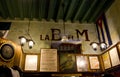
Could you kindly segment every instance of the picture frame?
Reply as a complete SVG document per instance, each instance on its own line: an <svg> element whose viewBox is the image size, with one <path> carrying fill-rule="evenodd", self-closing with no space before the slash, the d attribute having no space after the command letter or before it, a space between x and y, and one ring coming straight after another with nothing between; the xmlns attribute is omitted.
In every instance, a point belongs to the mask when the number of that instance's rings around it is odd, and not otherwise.
<svg viewBox="0 0 120 77"><path fill-rule="evenodd" d="M111 61L112 67L116 66L120 64L120 61L118 53L117 48L115 45L114 47L112 47L109 51Z"/></svg>
<svg viewBox="0 0 120 77"><path fill-rule="evenodd" d="M24 70L27 71L37 71L38 67L38 55L32 54L26 54L25 57L25 63Z"/></svg>
<svg viewBox="0 0 120 77"><path fill-rule="evenodd" d="M58 60L57 55L57 49L51 49L47 48L49 49L41 49L40 56L41 54L40 59L40 72L57 72L58 70L58 62L57 58Z"/></svg>
<svg viewBox="0 0 120 77"><path fill-rule="evenodd" d="M62 72L67 72L65 73L70 72L77 72L76 59L74 54L66 53L60 53L59 60L59 71Z"/></svg>
<svg viewBox="0 0 120 77"><path fill-rule="evenodd" d="M15 53L14 46L11 44L7 43L3 43L0 47L0 58L2 58L2 60L7 61L9 61L13 59L15 55Z"/></svg>
<svg viewBox="0 0 120 77"><path fill-rule="evenodd" d="M102 53L102 57L104 68L105 69L111 68L111 64L109 52L108 51L106 52L103 54Z"/></svg>
<svg viewBox="0 0 120 77"><path fill-rule="evenodd" d="M118 44L117 42L118 53L120 56L120 41Z"/></svg>
<svg viewBox="0 0 120 77"><path fill-rule="evenodd" d="M98 57L99 56L89 56L89 59L90 69L100 69L100 63Z"/></svg>
<svg viewBox="0 0 120 77"><path fill-rule="evenodd" d="M80 72L88 71L89 66L88 61L88 57L84 55L76 55L76 61L77 67L77 71Z"/></svg>

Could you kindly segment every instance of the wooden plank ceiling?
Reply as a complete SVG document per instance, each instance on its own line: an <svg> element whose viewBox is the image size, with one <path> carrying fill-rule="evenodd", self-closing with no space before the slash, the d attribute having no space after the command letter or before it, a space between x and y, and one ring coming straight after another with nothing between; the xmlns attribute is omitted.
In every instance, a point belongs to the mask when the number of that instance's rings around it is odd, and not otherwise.
<svg viewBox="0 0 120 77"><path fill-rule="evenodd" d="M0 0L0 17L3 19L13 19L11 20L17 19L24 20L26 18L33 20L34 19L40 20L44 19L48 21L52 19L52 20L57 21L61 19L65 19L65 21L69 20L73 22L76 21L78 21L82 23L85 22L89 23L94 22L95 22L98 17L103 13L106 12L111 5L114 1L115 0ZM64 13L63 15L63 11L62 4L64 4Z"/></svg>

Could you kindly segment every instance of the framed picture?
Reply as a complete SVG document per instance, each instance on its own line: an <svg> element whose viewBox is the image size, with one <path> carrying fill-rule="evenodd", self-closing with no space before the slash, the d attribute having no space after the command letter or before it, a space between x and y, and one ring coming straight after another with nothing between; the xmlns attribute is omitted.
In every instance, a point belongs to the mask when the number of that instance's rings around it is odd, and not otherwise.
<svg viewBox="0 0 120 77"><path fill-rule="evenodd" d="M120 55L120 41L117 45L119 52Z"/></svg>
<svg viewBox="0 0 120 77"><path fill-rule="evenodd" d="M59 68L60 72L76 72L77 71L76 68L76 64L75 55L73 54L64 53L60 53L59 59L60 57Z"/></svg>
<svg viewBox="0 0 120 77"><path fill-rule="evenodd" d="M38 59L38 55L26 55L25 58L25 66L24 70L27 71L37 71L37 65L38 61L37 63Z"/></svg>
<svg viewBox="0 0 120 77"><path fill-rule="evenodd" d="M89 67L88 63L88 59L87 56L81 55L77 55L76 57L77 67L77 71L80 72L84 71L88 71L88 65Z"/></svg>
<svg viewBox="0 0 120 77"><path fill-rule="evenodd" d="M112 64L112 66L115 66L120 64L120 62L117 49L118 48L114 47L109 50L110 57Z"/></svg>
<svg viewBox="0 0 120 77"><path fill-rule="evenodd" d="M104 64L104 68L107 69L111 67L110 57L108 52L104 52L106 53L102 54L103 64Z"/></svg>
<svg viewBox="0 0 120 77"><path fill-rule="evenodd" d="M89 56L90 68L93 69L100 69L100 65L99 61L98 56Z"/></svg>
<svg viewBox="0 0 120 77"><path fill-rule="evenodd" d="M58 62L57 59L57 49L41 49L41 53L40 64L40 71L43 72L57 72L58 71L57 67L58 69L57 62Z"/></svg>

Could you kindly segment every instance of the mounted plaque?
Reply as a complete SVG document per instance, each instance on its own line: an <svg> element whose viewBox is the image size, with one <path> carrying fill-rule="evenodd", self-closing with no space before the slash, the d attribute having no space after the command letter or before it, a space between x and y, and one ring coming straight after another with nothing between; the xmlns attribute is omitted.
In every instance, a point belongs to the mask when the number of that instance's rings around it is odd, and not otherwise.
<svg viewBox="0 0 120 77"><path fill-rule="evenodd" d="M100 65L99 61L98 56L89 56L90 68L93 69L100 69Z"/></svg>
<svg viewBox="0 0 120 77"><path fill-rule="evenodd" d="M41 54L40 58L41 56L40 61L40 72L57 72L57 67L58 69L57 65L57 61L58 63L57 58L57 49L41 49Z"/></svg>
<svg viewBox="0 0 120 77"><path fill-rule="evenodd" d="M56 49L60 52L74 53L76 54L76 53L80 54L82 49L81 48L81 44L77 44L69 43L59 43L61 44L57 43L52 43L51 48Z"/></svg>
<svg viewBox="0 0 120 77"><path fill-rule="evenodd" d="M32 55L26 54L25 59L25 66L24 70L27 71L37 71L37 65L38 61L37 63L38 59L38 55L34 55L30 54Z"/></svg>
<svg viewBox="0 0 120 77"><path fill-rule="evenodd" d="M116 47L114 47L109 50L110 57L112 64L112 66L116 66L120 64L120 62L118 52Z"/></svg>
<svg viewBox="0 0 120 77"><path fill-rule="evenodd" d="M76 56L77 68L78 73L79 72L88 71L89 63L88 65L88 60L87 56L82 55L78 55Z"/></svg>
<svg viewBox="0 0 120 77"><path fill-rule="evenodd" d="M102 54L103 64L104 62L104 68L107 69L111 67L110 57L108 52L104 52L106 53Z"/></svg>
<svg viewBox="0 0 120 77"><path fill-rule="evenodd" d="M65 73L70 72L77 72L76 65L75 55L73 54L64 53L60 53L60 58L59 56L60 60L59 67L60 72L67 72Z"/></svg>

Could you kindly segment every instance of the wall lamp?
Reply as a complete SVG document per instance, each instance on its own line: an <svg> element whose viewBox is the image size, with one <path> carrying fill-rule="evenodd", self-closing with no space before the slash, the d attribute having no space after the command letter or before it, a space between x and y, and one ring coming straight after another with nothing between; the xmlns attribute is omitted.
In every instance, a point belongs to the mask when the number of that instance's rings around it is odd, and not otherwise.
<svg viewBox="0 0 120 77"><path fill-rule="evenodd" d="M99 43L95 42L91 42L90 44L95 51L98 49L99 46L101 50L105 50L107 48L107 44L104 42Z"/></svg>
<svg viewBox="0 0 120 77"><path fill-rule="evenodd" d="M29 49L31 49L35 43L32 39L27 39L26 37L22 36L19 37L21 46L25 46L23 45L26 44L28 42Z"/></svg>

